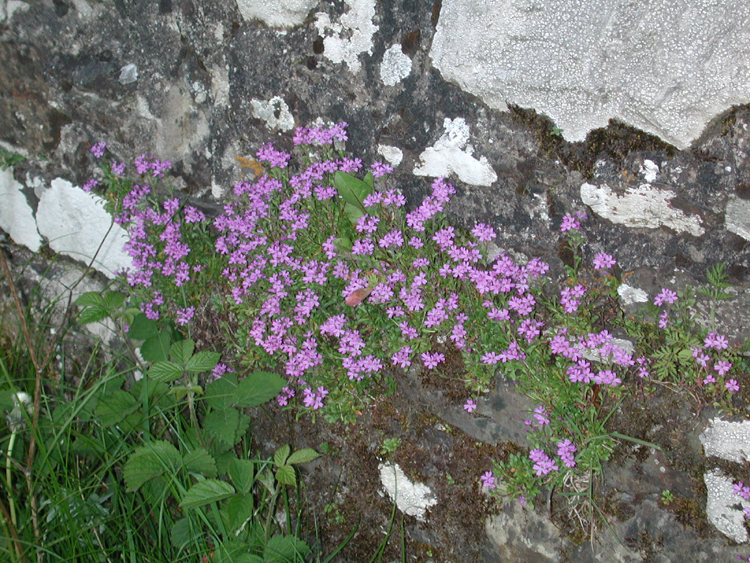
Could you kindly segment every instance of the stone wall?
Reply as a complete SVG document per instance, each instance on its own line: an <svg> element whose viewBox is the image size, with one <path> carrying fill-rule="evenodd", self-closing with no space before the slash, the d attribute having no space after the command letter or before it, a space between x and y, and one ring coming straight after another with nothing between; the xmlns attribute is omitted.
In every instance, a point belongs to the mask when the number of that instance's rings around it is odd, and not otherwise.
<svg viewBox="0 0 750 563"><path fill-rule="evenodd" d="M548 0L397 0L377 3L373 0L212 0L0 0L0 147L26 156L26 161L0 173L0 227L16 243L36 252L45 247L85 263L108 236L95 266L107 278L129 261L120 250L125 233L110 226L100 199L80 189L93 173L89 148L103 140L120 161L129 162L144 152L173 162L177 187L207 211L219 206L227 190L245 174L238 159L251 157L268 140L290 149L292 128L321 120L349 122L349 150L364 161L385 160L396 168L389 184L401 188L412 206L426 193L432 177L446 175L459 190L449 209L452 220L467 226L483 220L500 232L496 245L519 256L542 256L557 274L563 273L559 228L564 213L586 211L589 259L597 252L613 253L627 279L625 306L637 305L658 288L703 284L707 267L726 261L736 298L722 306L724 329L735 337L750 336L746 305L750 302L750 159L750 57L750 6L743 0L659 0L651 2Z"/></svg>

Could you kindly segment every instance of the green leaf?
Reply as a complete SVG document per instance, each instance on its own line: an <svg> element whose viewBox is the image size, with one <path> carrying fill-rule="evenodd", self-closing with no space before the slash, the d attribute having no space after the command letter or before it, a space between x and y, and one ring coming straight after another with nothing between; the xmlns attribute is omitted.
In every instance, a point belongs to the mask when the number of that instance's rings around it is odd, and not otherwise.
<svg viewBox="0 0 750 563"><path fill-rule="evenodd" d="M101 397L95 411L95 415L100 418L103 427L108 428L120 423L128 416L137 411L140 405L134 397L129 393L122 390L116 390L112 393Z"/></svg>
<svg viewBox="0 0 750 563"><path fill-rule="evenodd" d="M374 177L372 172L368 170L368 173L364 176L363 181L365 183L372 189L374 185Z"/></svg>
<svg viewBox="0 0 750 563"><path fill-rule="evenodd" d="M136 491L146 482L161 476L166 472L174 473L181 463L181 459L179 453L173 445L163 440L159 440L147 443L137 448L125 465L123 472L128 492Z"/></svg>
<svg viewBox="0 0 750 563"><path fill-rule="evenodd" d="M199 373L212 370L216 365L221 357L221 353L204 351L196 354L189 358L185 366L186 371L193 373Z"/></svg>
<svg viewBox="0 0 750 563"><path fill-rule="evenodd" d="M188 453L183 456L183 464L188 471L201 474L202 475L209 478L217 476L217 472L216 463L213 457L204 448L200 448Z"/></svg>
<svg viewBox="0 0 750 563"><path fill-rule="evenodd" d="M159 334L159 330L156 322L146 317L144 313L139 313L134 318L127 333L128 337L136 341L146 340Z"/></svg>
<svg viewBox="0 0 750 563"><path fill-rule="evenodd" d="M166 361L160 361L153 364L149 369L149 376L156 381L166 382L171 382L183 376L184 372L182 367L174 362Z"/></svg>
<svg viewBox="0 0 750 563"><path fill-rule="evenodd" d="M249 416L243 413L240 413L240 416L237 429L235 436L234 442L235 444L240 442L246 434L248 429L250 425L251 420Z"/></svg>
<svg viewBox="0 0 750 563"><path fill-rule="evenodd" d="M204 420L204 430L209 436L220 440L231 445L235 444L235 438L239 423L240 413L234 408L230 407L222 410L214 410L207 414Z"/></svg>
<svg viewBox="0 0 750 563"><path fill-rule="evenodd" d="M82 310L79 314L77 320L78 324L82 326L88 324L100 321L110 316L110 312L102 306L95 305Z"/></svg>
<svg viewBox="0 0 750 563"><path fill-rule="evenodd" d="M253 515L254 503L252 494L237 494L230 499L226 505L226 512L228 528L228 532L232 533L239 529Z"/></svg>
<svg viewBox="0 0 750 563"><path fill-rule="evenodd" d="M189 509L198 507L225 499L235 494L235 489L228 483L214 479L205 479L192 486L185 494L179 505L184 509Z"/></svg>
<svg viewBox="0 0 750 563"><path fill-rule="evenodd" d="M126 298L125 294L119 291L108 291L104 296L104 305L110 312L114 312L120 309Z"/></svg>
<svg viewBox="0 0 750 563"><path fill-rule="evenodd" d="M99 292L86 292L80 296L75 300L74 304L80 307L99 306L104 306L104 300L102 296Z"/></svg>
<svg viewBox="0 0 750 563"><path fill-rule="evenodd" d="M334 175L334 184L338 192L345 201L355 207L365 212L363 201L367 196L373 193L373 188L366 183L345 172L337 171Z"/></svg>
<svg viewBox="0 0 750 563"><path fill-rule="evenodd" d="M302 464L307 463L321 456L320 454L314 450L310 448L305 449L299 450L292 453L290 457L287 459L286 463L290 465L297 464Z"/></svg>
<svg viewBox="0 0 750 563"><path fill-rule="evenodd" d="M154 363L168 360L168 355L171 343L171 339L169 334L167 331L163 331L155 336L150 337L144 341L140 348L141 354L145 361L152 363Z"/></svg>
<svg viewBox="0 0 750 563"><path fill-rule="evenodd" d="M358 220L366 214L366 211L347 202L345 204L344 211L347 217L352 224L356 224Z"/></svg>
<svg viewBox="0 0 750 563"><path fill-rule="evenodd" d="M205 400L212 409L217 410L222 410L230 407L233 405L238 386L236 373L227 372L224 376L215 380L208 385L205 392Z"/></svg>
<svg viewBox="0 0 750 563"><path fill-rule="evenodd" d="M287 384L285 380L278 375L270 372L257 371L250 374L239 383L236 394L235 405L239 407L252 407L260 405L276 397Z"/></svg>
<svg viewBox="0 0 750 563"><path fill-rule="evenodd" d="M283 465L277 469L276 473L276 477L277 481L281 484L286 485L296 486L296 477L294 469L291 465Z"/></svg>
<svg viewBox="0 0 750 563"><path fill-rule="evenodd" d="M290 446L287 444L277 450L274 455L274 464L278 467L285 465L289 456L291 450Z"/></svg>
<svg viewBox="0 0 750 563"><path fill-rule="evenodd" d="M265 563L295 563L302 562L310 552L309 546L302 540L292 535L286 536L277 535L271 538L266 545L264 551L264 559Z"/></svg>
<svg viewBox="0 0 750 563"><path fill-rule="evenodd" d="M246 460L242 460L235 458L230 462L228 472L231 479L238 491L244 494L250 493L254 480L255 465L252 461Z"/></svg>
<svg viewBox="0 0 750 563"><path fill-rule="evenodd" d="M183 339L185 340L178 341L172 344L170 348L170 359L176 363L183 365L185 365L193 354L195 346L193 339Z"/></svg>
<svg viewBox="0 0 750 563"><path fill-rule="evenodd" d="M352 243L350 239L346 237L336 238L333 242L334 246L338 249L345 252L350 252L352 248Z"/></svg>
<svg viewBox="0 0 750 563"><path fill-rule="evenodd" d="M183 518L179 520L172 526L170 534L170 540L173 546L179 549L185 548L196 534L191 529L191 524L189 518Z"/></svg>

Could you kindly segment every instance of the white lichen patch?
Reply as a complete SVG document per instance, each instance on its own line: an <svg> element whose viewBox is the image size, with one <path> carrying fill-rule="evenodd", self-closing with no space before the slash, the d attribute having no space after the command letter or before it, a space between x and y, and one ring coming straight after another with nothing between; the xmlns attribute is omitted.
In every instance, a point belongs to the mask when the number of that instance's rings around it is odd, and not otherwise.
<svg viewBox="0 0 750 563"><path fill-rule="evenodd" d="M635 288L624 283L617 288L618 295L624 305L630 305L638 303L644 303L648 302L648 296L647 292L639 288Z"/></svg>
<svg viewBox="0 0 750 563"><path fill-rule="evenodd" d="M379 464L381 482L390 499L395 502L398 508L402 513L413 516L420 520L424 520L426 510L437 503L433 496L431 489L422 483L412 483L406 476L401 468L396 464Z"/></svg>
<svg viewBox="0 0 750 563"><path fill-rule="evenodd" d="M392 86L398 83L409 75L412 69L412 62L410 58L402 52L401 44L393 44L384 54L380 69L380 76L385 85Z"/></svg>
<svg viewBox="0 0 750 563"><path fill-rule="evenodd" d="M653 183L656 179L659 172L659 168L657 164L650 160L646 159L643 164L640 171L644 178L647 183Z"/></svg>
<svg viewBox="0 0 750 563"><path fill-rule="evenodd" d="M382 144L378 145L377 152L387 160L392 167L396 168L400 164L403 158L403 152L399 148Z"/></svg>
<svg viewBox="0 0 750 563"><path fill-rule="evenodd" d="M468 184L482 186L489 186L497 180L497 175L484 156L477 159L472 156L473 148L468 142L470 135L469 127L463 118L451 119L447 117L444 121L445 132L435 144L421 153L420 158L421 164L415 166L413 173L418 176L441 177L455 173L461 181Z"/></svg>
<svg viewBox="0 0 750 563"><path fill-rule="evenodd" d="M266 23L269 27L290 27L302 24L310 11L316 6L318 0L273 0L261 2L254 0L237 0L237 5L242 17L246 20L260 19Z"/></svg>
<svg viewBox="0 0 750 563"><path fill-rule="evenodd" d="M271 130L290 131L294 126L294 119L290 111L288 106L281 97L277 96L267 101L252 99L251 102L254 117L261 119L266 122L267 128Z"/></svg>
<svg viewBox="0 0 750 563"><path fill-rule="evenodd" d="M750 507L750 503L733 493L733 483L731 479L725 476L718 470L713 470L703 475L707 491L707 497L706 512L709 522L729 538L738 543L744 543L748 541L747 531L744 525L744 507Z"/></svg>
<svg viewBox="0 0 750 563"><path fill-rule="evenodd" d="M659 189L647 184L642 184L636 188L628 188L622 196L617 194L607 185L596 186L585 182L580 188L581 198L584 204L589 205L597 215L610 221L630 227L655 229L664 226L674 230L679 233L686 232L696 237L704 234L701 218L696 215L686 215L683 211L673 208L669 202L676 196L675 192L665 189Z"/></svg>
<svg viewBox="0 0 750 563"><path fill-rule="evenodd" d="M706 456L715 456L732 462L743 463L750 460L750 421L734 422L725 421L716 417L699 437L704 449Z"/></svg>
<svg viewBox="0 0 750 563"><path fill-rule="evenodd" d="M122 250L128 239L126 231L116 224L112 224L112 217L104 208L104 200L96 195L87 193L65 180L58 178L51 181L51 187L43 193L39 203L36 219L39 232L48 239L52 250L88 264L96 256L93 267L112 279L115 271L130 267L133 260Z"/></svg>
<svg viewBox="0 0 750 563"><path fill-rule="evenodd" d="M0 227L9 234L13 241L28 248L34 252L39 250L42 240L38 232L33 211L22 191L23 185L15 180L13 174L13 167L0 171Z"/></svg>
<svg viewBox="0 0 750 563"><path fill-rule="evenodd" d="M335 63L345 62L350 70L356 74L360 69L359 55L363 53L372 54L373 42L373 35L378 31L378 26L373 24L372 19L375 14L375 0L346 0L349 11L341 16L338 22L331 22L329 15L323 12L316 13L316 26L320 35L324 37L324 56Z"/></svg>
<svg viewBox="0 0 750 563"><path fill-rule="evenodd" d="M725 226L727 230L742 237L746 240L750 240L750 201L735 198L731 198L727 203L725 211Z"/></svg>

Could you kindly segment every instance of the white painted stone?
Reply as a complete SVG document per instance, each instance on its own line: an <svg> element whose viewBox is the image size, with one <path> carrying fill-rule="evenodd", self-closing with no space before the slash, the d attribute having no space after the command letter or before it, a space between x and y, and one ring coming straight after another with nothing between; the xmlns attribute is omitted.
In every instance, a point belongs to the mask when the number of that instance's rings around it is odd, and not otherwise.
<svg viewBox="0 0 750 563"><path fill-rule="evenodd" d="M363 53L372 54L373 43L372 38L379 26L373 24L372 19L375 14L375 0L345 0L349 10L339 18L339 22L333 23L327 13L320 12L316 14L316 27L320 35L324 37L324 56L335 63L345 62L351 71L356 74L360 69L359 55Z"/></svg>
<svg viewBox="0 0 750 563"><path fill-rule="evenodd" d="M128 239L126 231L118 225L112 223L111 215L105 211L103 199L93 194L87 193L65 180L58 178L51 181L51 187L42 194L37 211L37 225L40 233L47 238L53 250L88 264L96 254L97 258L92 266L111 279L115 271L130 267L133 261L122 249ZM102 249L97 254L100 244ZM112 230L107 234L111 224Z"/></svg>
<svg viewBox="0 0 750 563"><path fill-rule="evenodd" d="M381 155L395 168L400 164L403 158L403 152L399 148L382 144L378 146L377 152Z"/></svg>
<svg viewBox="0 0 750 563"><path fill-rule="evenodd" d="M615 223L622 224L631 227L655 229L665 225L679 233L686 232L694 236L701 236L704 232L701 219L698 215L687 215L680 210L671 207L668 202L675 197L676 193L670 190L655 188L648 184L643 184L636 188L628 188L623 195L618 195L607 185L596 186L585 182L581 187L580 192L583 203L591 207L596 214Z"/></svg>
<svg viewBox="0 0 750 563"><path fill-rule="evenodd" d="M745 0L708 1L704 0L654 0L647 2L612 0L443 0L440 16L430 52L434 65L446 79L503 111L508 103L533 108L553 119L568 141L582 141L590 129L606 126L611 117L659 136L682 150L699 135L712 117L734 105L750 103L750 65L744 64L750 49L750 4Z"/></svg>
<svg viewBox="0 0 750 563"><path fill-rule="evenodd" d="M733 483L731 479L725 476L717 469L704 474L704 480L707 490L707 497L706 512L709 522L721 532L737 543L744 543L748 541L748 536L744 524L744 507L750 507L750 503L733 493Z"/></svg>
<svg viewBox="0 0 750 563"><path fill-rule="evenodd" d="M294 118L290 112L288 106L281 97L277 96L267 101L262 100L252 99L251 102L254 117L262 119L270 130L277 129L281 131L288 131L294 128Z"/></svg>
<svg viewBox="0 0 750 563"><path fill-rule="evenodd" d="M497 180L497 175L484 156L477 159L472 156L473 148L468 143L470 135L468 126L463 118L451 119L447 117L444 121L444 133L433 146L426 149L420 156L421 164L415 166L413 173L418 176L428 176L433 177L448 176L452 173L456 174L463 183L482 186L489 186Z"/></svg>
<svg viewBox="0 0 750 563"><path fill-rule="evenodd" d="M29 3L18 0L0 0L0 22L11 19L16 11L25 11L29 9Z"/></svg>
<svg viewBox="0 0 750 563"><path fill-rule="evenodd" d="M237 5L242 17L246 20L260 19L266 23L269 27L290 27L302 24L309 13L318 4L317 0L265 0L261 2L254 0L237 0Z"/></svg>
<svg viewBox="0 0 750 563"><path fill-rule="evenodd" d="M28 248L33 252L37 252L41 246L42 240L37 229L33 211L21 190L24 186L16 181L13 175L13 167L0 171L0 227L9 234L13 241Z"/></svg>
<svg viewBox="0 0 750 563"><path fill-rule="evenodd" d="M430 488L420 483L412 483L397 464L380 464L379 469L382 484L391 500L396 502L398 509L405 514L413 516L420 520L424 520L426 510L437 503Z"/></svg>
<svg viewBox="0 0 750 563"><path fill-rule="evenodd" d="M750 201L743 200L738 198L731 198L727 203L725 211L725 226L727 230L740 236L746 240L750 240Z"/></svg>
<svg viewBox="0 0 750 563"><path fill-rule="evenodd" d="M750 461L750 421L734 422L725 421L716 417L699 437L704 449L706 456L714 456L739 463Z"/></svg>
<svg viewBox="0 0 750 563"><path fill-rule="evenodd" d="M635 288L623 283L618 288L618 295L625 305L631 305L637 303L644 303L648 302L648 296L647 292L639 288Z"/></svg>
<svg viewBox="0 0 750 563"><path fill-rule="evenodd" d="M381 80L388 86L392 86L398 83L409 75L412 69L412 59L402 52L401 45L397 43L390 47L384 54L380 69Z"/></svg>

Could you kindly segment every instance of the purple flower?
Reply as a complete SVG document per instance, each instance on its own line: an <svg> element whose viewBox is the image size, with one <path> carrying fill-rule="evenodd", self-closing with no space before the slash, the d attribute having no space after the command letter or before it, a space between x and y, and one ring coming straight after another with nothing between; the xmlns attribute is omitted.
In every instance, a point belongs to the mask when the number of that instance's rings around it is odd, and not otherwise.
<svg viewBox="0 0 750 563"><path fill-rule="evenodd" d="M559 467L547 455L542 449L534 449L529 453L529 457L534 463L532 469L535 470L537 476L547 475L550 472L559 470Z"/></svg>
<svg viewBox="0 0 750 563"><path fill-rule="evenodd" d="M557 454L564 463L566 467L570 468L575 467L576 463L574 460L574 454L577 450L576 446L572 444L569 439L566 439L557 443L558 448L557 450Z"/></svg>
<svg viewBox="0 0 750 563"><path fill-rule="evenodd" d="M125 167L126 169L125 163L119 163L115 161L111 165L111 172L115 175L119 176L123 176L125 172Z"/></svg>
<svg viewBox="0 0 750 563"><path fill-rule="evenodd" d="M92 179L88 180L82 187L83 191L87 192L88 193L89 192L99 184L98 180L92 178Z"/></svg>
<svg viewBox="0 0 750 563"><path fill-rule="evenodd" d="M725 383L725 387L731 392L738 392L740 389L738 383L735 379L731 379Z"/></svg>
<svg viewBox="0 0 750 563"><path fill-rule="evenodd" d="M714 376L710 374L708 374L703 380L703 385L707 385L712 384L716 382L716 380Z"/></svg>
<svg viewBox="0 0 750 563"><path fill-rule="evenodd" d="M545 407L540 405L534 409L534 417L537 421L540 426L548 425L550 421L547 415Z"/></svg>
<svg viewBox="0 0 750 563"><path fill-rule="evenodd" d="M281 392L277 397L277 401L280 406L287 406L290 399L295 396L295 391L288 387L284 387Z"/></svg>
<svg viewBox="0 0 750 563"><path fill-rule="evenodd" d="M434 369L437 365L445 360L445 356L441 353L436 353L432 354L425 352L421 354L422 361L425 367L429 369Z"/></svg>
<svg viewBox="0 0 750 563"><path fill-rule="evenodd" d="M404 346L397 352L392 355L391 360L393 364L398 366L404 369L408 368L411 364L410 357L412 350L409 346Z"/></svg>
<svg viewBox="0 0 750 563"><path fill-rule="evenodd" d="M195 313L195 307L192 306L184 309L177 309L177 318L176 323L183 326L189 323L189 322L193 317Z"/></svg>
<svg viewBox="0 0 750 563"><path fill-rule="evenodd" d="M611 255L604 253L600 253L595 256L593 261L593 265L596 270L608 269L615 265L616 263L615 259Z"/></svg>
<svg viewBox="0 0 750 563"><path fill-rule="evenodd" d="M712 332L705 338L704 342L705 346L719 350L726 349L728 348L728 342L726 337L715 332Z"/></svg>
<svg viewBox="0 0 750 563"><path fill-rule="evenodd" d="M721 376L725 375L732 367L732 363L724 361L718 361L714 366L714 370Z"/></svg>
<svg viewBox="0 0 750 563"><path fill-rule="evenodd" d="M576 230L580 229L580 224L578 220L573 216L568 214L563 217L560 229L561 232L565 232L571 230Z"/></svg>
<svg viewBox="0 0 750 563"><path fill-rule="evenodd" d="M496 487L494 475L492 471L486 471L480 478L483 487L493 489Z"/></svg>
<svg viewBox="0 0 750 563"><path fill-rule="evenodd" d="M673 291L666 288L662 288L661 292L656 296L653 301L654 305L659 306L663 305L665 303L672 304L677 301L678 297L676 292Z"/></svg>
<svg viewBox="0 0 750 563"><path fill-rule="evenodd" d="M489 242L493 240L498 236L492 227L486 224L482 223L477 223L471 232L480 242Z"/></svg>
<svg viewBox="0 0 750 563"><path fill-rule="evenodd" d="M106 142L98 142L92 146L90 150L93 155L98 159L103 156L106 149Z"/></svg>
<svg viewBox="0 0 750 563"><path fill-rule="evenodd" d="M379 178L385 175L393 172L393 168L391 165L379 162L376 162L371 165L372 173L375 178Z"/></svg>
<svg viewBox="0 0 750 563"><path fill-rule="evenodd" d="M463 408L469 413L471 413L478 407L473 399L468 399L464 405Z"/></svg>

